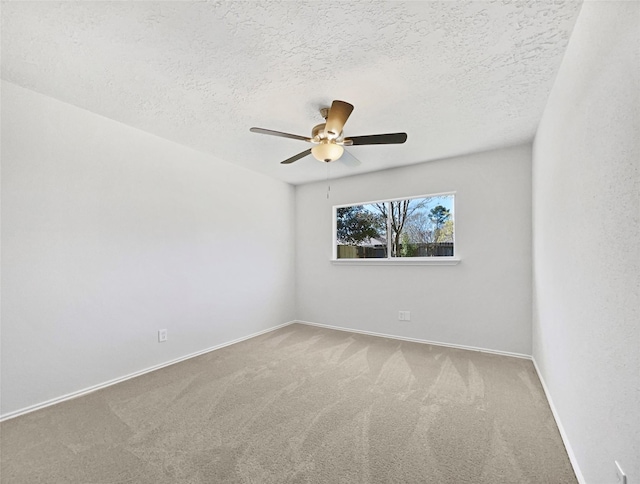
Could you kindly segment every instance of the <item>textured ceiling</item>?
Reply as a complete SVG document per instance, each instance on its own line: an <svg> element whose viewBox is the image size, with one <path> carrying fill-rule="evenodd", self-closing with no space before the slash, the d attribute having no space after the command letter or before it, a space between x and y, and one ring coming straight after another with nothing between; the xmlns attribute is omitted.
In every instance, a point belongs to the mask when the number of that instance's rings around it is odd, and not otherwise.
<svg viewBox="0 0 640 484"><path fill-rule="evenodd" d="M331 177L344 176L526 142L533 137L580 7L580 2L556 0L502 1L387 2L373 1L308 2L202 1L158 2L3 2L2 7L2 75L3 79L232 162L291 183L302 183L327 177L327 167L310 156L286 167L278 162L310 147L305 142L250 133L252 125L308 136L313 126L323 121L318 110L338 98L356 105L344 131L347 136L406 131L409 139L405 145L349 147L349 151L363 162L355 169L340 161L329 164Z"/></svg>

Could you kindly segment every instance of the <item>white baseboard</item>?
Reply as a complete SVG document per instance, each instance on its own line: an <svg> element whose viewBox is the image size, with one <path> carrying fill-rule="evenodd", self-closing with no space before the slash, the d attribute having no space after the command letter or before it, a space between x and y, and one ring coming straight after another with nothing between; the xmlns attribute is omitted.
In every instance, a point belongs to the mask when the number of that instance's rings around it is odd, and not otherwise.
<svg viewBox="0 0 640 484"><path fill-rule="evenodd" d="M326 324L297 320L296 323L321 327L348 332L362 334L399 340L446 347L447 347L494 354L519 358L528 359L532 358L530 355L491 349L462 345L427 340L381 333L342 327L327 325Z"/></svg>
<svg viewBox="0 0 640 484"><path fill-rule="evenodd" d="M291 321L227 342L174 359L139 371L73 392L21 409L0 415L0 422L26 414L59 403L88 394L93 392L139 376L172 365L240 342L281 328L295 323L297 321Z"/></svg>
<svg viewBox="0 0 640 484"><path fill-rule="evenodd" d="M579 484L586 484L586 480L584 478L580 469L575 455L570 444L568 437L561 422L559 415L555 407L547 386L538 366L534 357L532 355L531 359L540 381L554 418L566 450L571 464Z"/></svg>

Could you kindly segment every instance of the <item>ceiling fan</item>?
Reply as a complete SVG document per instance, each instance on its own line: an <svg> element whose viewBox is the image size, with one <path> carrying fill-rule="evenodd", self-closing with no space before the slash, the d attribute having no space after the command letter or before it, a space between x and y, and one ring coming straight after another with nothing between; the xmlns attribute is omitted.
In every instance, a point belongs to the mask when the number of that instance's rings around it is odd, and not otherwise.
<svg viewBox="0 0 640 484"><path fill-rule="evenodd" d="M326 122L318 125L312 129L311 137L308 137L255 127L250 128L251 132L305 141L316 145L281 162L281 164L290 164L310 154L320 161L327 162L338 160L345 153L344 146L387 144L403 144L407 139L407 133L395 133L359 136L344 137L343 129L346 122L354 108L354 106L344 101L334 100L330 108L321 108L320 113Z"/></svg>

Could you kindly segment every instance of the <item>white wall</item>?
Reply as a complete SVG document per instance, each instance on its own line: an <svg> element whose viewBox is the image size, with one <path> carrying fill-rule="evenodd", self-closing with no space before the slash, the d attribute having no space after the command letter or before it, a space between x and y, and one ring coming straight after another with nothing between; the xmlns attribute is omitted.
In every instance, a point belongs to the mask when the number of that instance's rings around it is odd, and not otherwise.
<svg viewBox="0 0 640 484"><path fill-rule="evenodd" d="M536 136L533 154L534 256L534 322L533 353L583 476L588 484L616 483L614 460L618 460L628 475L630 484L640 484L640 175L639 171L640 157L640 2L587 2L583 6Z"/></svg>
<svg viewBox="0 0 640 484"><path fill-rule="evenodd" d="M294 187L3 81L2 94L2 413L5 414L277 325L294 319ZM169 340L161 344L157 342L157 329L168 328Z"/></svg>
<svg viewBox="0 0 640 484"><path fill-rule="evenodd" d="M297 271L297 317L302 320L353 329L524 354L531 354L531 149L526 145L335 180L331 182L330 199L326 198L327 188L325 181L296 187L297 209L296 217ZM458 266L332 266L332 205L444 192L456 191L456 252L463 259ZM411 310L411 322L397 321L398 310Z"/></svg>

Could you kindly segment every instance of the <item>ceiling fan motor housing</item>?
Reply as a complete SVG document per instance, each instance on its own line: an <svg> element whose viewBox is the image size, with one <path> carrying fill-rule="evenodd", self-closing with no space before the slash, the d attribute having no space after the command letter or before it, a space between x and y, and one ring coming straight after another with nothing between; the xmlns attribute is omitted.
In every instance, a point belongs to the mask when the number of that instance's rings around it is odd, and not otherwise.
<svg viewBox="0 0 640 484"><path fill-rule="evenodd" d="M312 139L319 142L321 140L325 138L324 133L325 127L325 123L323 123L317 125L313 127L312 132Z"/></svg>

